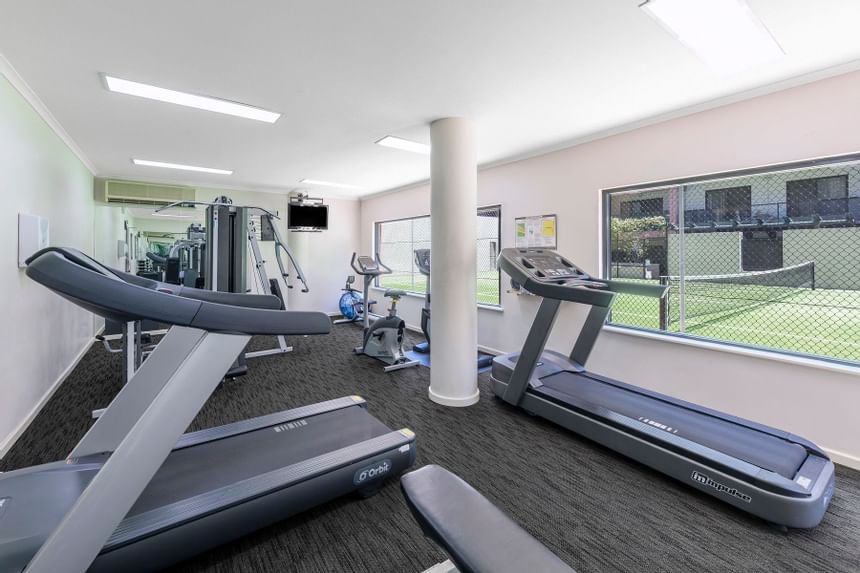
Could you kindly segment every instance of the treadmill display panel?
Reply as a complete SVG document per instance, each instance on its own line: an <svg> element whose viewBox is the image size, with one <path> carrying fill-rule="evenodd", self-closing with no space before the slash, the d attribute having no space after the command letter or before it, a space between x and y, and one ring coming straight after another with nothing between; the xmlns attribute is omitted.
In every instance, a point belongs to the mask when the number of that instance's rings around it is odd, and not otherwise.
<svg viewBox="0 0 860 573"><path fill-rule="evenodd" d="M587 278L589 277L574 266L567 264L561 257L551 254L542 254L523 256L521 260L524 266L530 270L531 274L538 278L562 279L581 278Z"/></svg>

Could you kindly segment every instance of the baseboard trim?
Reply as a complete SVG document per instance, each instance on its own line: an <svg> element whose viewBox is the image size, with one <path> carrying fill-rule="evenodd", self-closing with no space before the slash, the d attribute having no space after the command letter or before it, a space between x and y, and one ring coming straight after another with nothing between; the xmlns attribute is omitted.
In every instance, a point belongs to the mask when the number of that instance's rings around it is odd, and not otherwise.
<svg viewBox="0 0 860 573"><path fill-rule="evenodd" d="M8 452L33 421L40 411L52 397L56 391L76 367L92 346L94 339L89 339L84 345L73 360L71 364L62 372L48 390L27 415L18 426L0 445L0 459L3 459Z"/></svg>
<svg viewBox="0 0 860 573"><path fill-rule="evenodd" d="M822 448L830 457L832 461L836 464L856 470L860 471L860 457L855 456L827 448Z"/></svg>
<svg viewBox="0 0 860 573"><path fill-rule="evenodd" d="M478 350L486 354L489 354L495 356L500 356L508 353L494 348L478 344Z"/></svg>

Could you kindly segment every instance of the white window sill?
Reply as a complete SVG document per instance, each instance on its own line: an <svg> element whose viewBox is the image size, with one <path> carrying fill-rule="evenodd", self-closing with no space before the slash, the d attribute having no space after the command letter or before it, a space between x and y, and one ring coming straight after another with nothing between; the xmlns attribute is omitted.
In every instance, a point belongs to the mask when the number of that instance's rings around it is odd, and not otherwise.
<svg viewBox="0 0 860 573"><path fill-rule="evenodd" d="M498 312L503 312L504 310L502 306L477 303L479 309ZM410 292L406 291L406 297L419 299L423 300L426 296L423 294ZM384 294L386 288L371 286L369 290L378 292ZM384 298L381 294L377 296L377 305L381 302L379 299Z"/></svg>
<svg viewBox="0 0 860 573"><path fill-rule="evenodd" d="M845 374L860 375L860 366L832 361L788 354L778 352L739 346L689 337L643 330L608 324L603 327L604 331L694 347L709 350L723 352L803 366L816 369L832 371Z"/></svg>

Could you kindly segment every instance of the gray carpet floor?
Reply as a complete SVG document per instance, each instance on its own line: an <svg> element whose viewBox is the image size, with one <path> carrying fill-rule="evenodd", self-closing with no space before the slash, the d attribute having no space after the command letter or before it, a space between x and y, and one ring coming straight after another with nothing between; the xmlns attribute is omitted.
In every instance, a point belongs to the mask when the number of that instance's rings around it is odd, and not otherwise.
<svg viewBox="0 0 860 573"><path fill-rule="evenodd" d="M838 467L836 493L823 523L814 530L775 531L760 521L540 419L532 418L493 398L486 374L480 376L481 401L468 409L443 408L426 399L430 370L418 368L383 374L380 362L351 353L361 333L355 325L340 325L328 336L290 339L296 350L290 355L253 359L247 376L219 387L190 428L203 428L348 394L360 394L369 401L369 411L392 428L410 427L418 434L418 466L435 462L457 473L505 510L579 572L630 571L758 572L795 571L860 572L860 472ZM365 500L344 498L180 564L172 570L188 572L420 572L446 557L420 533L393 481L377 495ZM120 387L121 360L95 344L1 463L0 471L63 458L91 424L90 410L105 406ZM251 348L274 345L273 339L253 339Z"/></svg>

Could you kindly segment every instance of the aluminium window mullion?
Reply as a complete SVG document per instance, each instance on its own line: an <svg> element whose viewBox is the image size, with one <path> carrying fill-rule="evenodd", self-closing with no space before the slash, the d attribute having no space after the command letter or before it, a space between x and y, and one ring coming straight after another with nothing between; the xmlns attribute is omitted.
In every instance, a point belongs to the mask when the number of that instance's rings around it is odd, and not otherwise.
<svg viewBox="0 0 860 573"><path fill-rule="evenodd" d="M679 248L679 280L678 284L679 292L679 332L685 333L685 317L686 311L685 288L686 262L686 250L685 219L687 184L680 187L678 194Z"/></svg>

